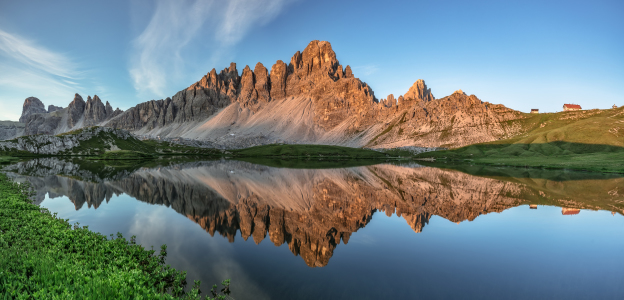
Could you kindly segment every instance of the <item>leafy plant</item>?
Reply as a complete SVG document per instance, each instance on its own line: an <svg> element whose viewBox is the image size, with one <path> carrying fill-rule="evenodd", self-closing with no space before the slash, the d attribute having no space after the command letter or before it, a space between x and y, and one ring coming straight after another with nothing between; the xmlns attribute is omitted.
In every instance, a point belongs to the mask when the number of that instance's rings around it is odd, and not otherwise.
<svg viewBox="0 0 624 300"><path fill-rule="evenodd" d="M29 198L32 194L26 184L13 183L4 174L0 174L0 295L10 299L85 299L89 298L110 299L201 299L198 280L190 291L185 291L186 281L186 272L180 272L164 264L168 249L164 244L158 254L153 250L147 250L136 244L134 235L129 242L119 233L109 239L100 233L93 232L79 224L70 225L68 220L60 219L47 210L31 203ZM213 298L207 295L204 299L213 299L229 294L229 280L223 282L224 286L220 293L211 292Z"/></svg>

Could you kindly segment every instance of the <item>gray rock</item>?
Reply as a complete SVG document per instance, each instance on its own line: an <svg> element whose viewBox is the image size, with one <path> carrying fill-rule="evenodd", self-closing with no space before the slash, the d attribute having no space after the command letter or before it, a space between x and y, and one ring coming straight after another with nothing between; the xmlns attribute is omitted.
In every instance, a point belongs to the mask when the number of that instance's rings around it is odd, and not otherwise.
<svg viewBox="0 0 624 300"><path fill-rule="evenodd" d="M9 121L0 121L0 141L13 139L19 136L23 135L25 125L24 123Z"/></svg>
<svg viewBox="0 0 624 300"><path fill-rule="evenodd" d="M107 119L107 110L105 106L97 95L94 95L93 99L89 96L85 105L84 120L83 126L93 126ZM112 107L110 109L112 112Z"/></svg>
<svg viewBox="0 0 624 300"><path fill-rule="evenodd" d="M29 97L24 100L22 115L18 121L24 123L29 116L33 114L42 113L47 113L47 110L46 110L44 105L38 98L34 97Z"/></svg>
<svg viewBox="0 0 624 300"><path fill-rule="evenodd" d="M26 124L24 132L24 135L28 135L47 134L49 135L54 134L55 129L60 125L61 117L56 116L52 116L46 113L47 114L35 114L31 115L27 118L25 122Z"/></svg>
<svg viewBox="0 0 624 300"><path fill-rule="evenodd" d="M55 106L53 105L49 105L48 108L47 112L50 113L55 112L53 111L58 111L63 109L63 107Z"/></svg>
<svg viewBox="0 0 624 300"><path fill-rule="evenodd" d="M0 151L12 151L16 150L21 151L25 151L36 154L57 155L65 151L71 150L75 147L80 146L81 142L92 138L103 132L115 134L119 139L127 139L133 137L128 131L104 127L94 127L83 130L76 134L72 134L56 136L46 135L31 135L17 138L16 141L8 141L0 142Z"/></svg>
<svg viewBox="0 0 624 300"><path fill-rule="evenodd" d="M68 119L67 124L69 128L71 128L75 127L84 114L85 108L85 103L83 99L80 95L76 93L75 96L74 100L69 104L68 109Z"/></svg>

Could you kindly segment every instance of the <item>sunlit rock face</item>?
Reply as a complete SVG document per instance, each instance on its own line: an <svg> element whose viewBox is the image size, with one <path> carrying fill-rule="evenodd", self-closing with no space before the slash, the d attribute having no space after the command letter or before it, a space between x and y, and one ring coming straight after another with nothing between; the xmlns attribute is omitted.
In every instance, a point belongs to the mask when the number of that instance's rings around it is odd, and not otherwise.
<svg viewBox="0 0 624 300"><path fill-rule="evenodd" d="M310 268L326 266L340 242L347 244L351 236L369 223L376 213L401 216L415 233L421 232L432 216L436 215L453 222L471 221L484 214L500 211L523 204L539 203L562 206L568 209L591 208L623 212L624 194L624 178L618 177L602 180L552 180L524 177L512 178L508 180L475 176L456 171L410 165L406 166L380 165L339 169L282 169L235 161L221 161L190 163L166 167L110 172L107 178L84 169L75 163L49 158L28 161L9 167L9 175L17 180L30 181L36 193L34 202L41 203L46 193L52 198L65 195L73 202L76 210L86 207L98 208L115 195L126 194L140 201L170 207L199 225L212 236L217 233L232 242L239 231L244 240L252 240L257 244L267 239L277 246L286 243L293 254L299 255ZM588 186L600 185L598 190ZM604 199L598 204L595 199Z"/></svg>
<svg viewBox="0 0 624 300"><path fill-rule="evenodd" d="M198 81L170 98L142 103L106 122L106 126L130 130L143 135L192 138L214 142L232 148L279 142L302 142L353 146L384 147L420 146L428 147L461 146L478 142L490 141L519 133L522 129L506 125L505 121L522 118L522 113L501 106L483 102L473 95L469 96L462 92L436 100L422 78L417 80L404 95L378 100L370 86L354 76L351 67L341 65L330 43L325 41L311 41L302 52L298 51L292 56L289 63L279 60L268 69L259 62L253 69L246 65L240 74L235 63L219 72L213 69Z"/></svg>
<svg viewBox="0 0 624 300"><path fill-rule="evenodd" d="M153 137L182 138L213 143L225 148L243 148L255 145L277 143L309 143L378 148L389 148L409 146L430 147L456 147L511 137L523 132L522 126L508 121L525 118L522 113L502 106L483 102L474 95L468 95L460 90L449 96L436 99L423 80L419 79L402 95L378 99L369 85L356 77L351 67L340 63L329 42L316 40L310 42L302 51L298 51L286 62L278 59L270 68L258 62L254 67L245 66L240 73L235 62L220 71L213 69L198 81L168 98L140 103L124 112L104 102L96 95L85 100L77 94L65 110L51 105L46 111L42 102L33 96L25 100L21 120L25 125L24 135L57 134L94 125L128 130L136 134Z"/></svg>

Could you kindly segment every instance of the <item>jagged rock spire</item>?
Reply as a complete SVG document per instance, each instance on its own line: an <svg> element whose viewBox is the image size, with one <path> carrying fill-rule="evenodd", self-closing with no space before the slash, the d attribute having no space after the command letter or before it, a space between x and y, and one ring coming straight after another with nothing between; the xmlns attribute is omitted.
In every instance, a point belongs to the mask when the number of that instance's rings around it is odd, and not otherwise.
<svg viewBox="0 0 624 300"><path fill-rule="evenodd" d="M404 96L404 100L410 100L431 101L436 99L431 92L430 88L428 89L426 85L424 80L418 79L412 86Z"/></svg>

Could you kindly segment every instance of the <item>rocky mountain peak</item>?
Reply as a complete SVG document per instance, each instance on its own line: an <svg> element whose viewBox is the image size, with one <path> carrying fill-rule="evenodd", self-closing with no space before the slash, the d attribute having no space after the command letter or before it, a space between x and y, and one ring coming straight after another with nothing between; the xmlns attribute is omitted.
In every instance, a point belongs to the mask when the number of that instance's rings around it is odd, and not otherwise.
<svg viewBox="0 0 624 300"><path fill-rule="evenodd" d="M18 121L23 123L27 120L30 115L40 113L47 113L45 106L38 98L34 97L29 97L24 100L22 115Z"/></svg>
<svg viewBox="0 0 624 300"><path fill-rule="evenodd" d="M301 69L309 74L317 70L329 70L333 74L335 71L338 64L335 53L332 48L330 43L326 41L320 41L316 40L309 43L302 53L297 52L291 61L296 61L293 65L295 69Z"/></svg>
<svg viewBox="0 0 624 300"><path fill-rule="evenodd" d="M92 126L97 124L107 119L107 110L105 106L97 95L94 95L93 99L89 96L85 106L84 119L84 126ZM112 111L112 106L109 110Z"/></svg>
<svg viewBox="0 0 624 300"><path fill-rule="evenodd" d="M431 92L431 89L427 87L424 80L418 79L410 88L404 96L404 100L416 100L428 102L429 101L435 100L435 98Z"/></svg>
<svg viewBox="0 0 624 300"><path fill-rule="evenodd" d="M457 94L468 95L460 89L458 90L457 90L452 94Z"/></svg>
<svg viewBox="0 0 624 300"><path fill-rule="evenodd" d="M68 106L68 118L67 120L68 124L67 124L69 128L71 128L75 126L83 115L84 114L85 106L85 102L81 96L77 93L76 92L74 99Z"/></svg>
<svg viewBox="0 0 624 300"><path fill-rule="evenodd" d="M56 111L62 110L64 108L62 107L53 105L49 105L48 108L47 112L50 113Z"/></svg>
<svg viewBox="0 0 624 300"><path fill-rule="evenodd" d="M347 78L354 78L354 76L350 66L348 64L344 72L344 77Z"/></svg>
<svg viewBox="0 0 624 300"><path fill-rule="evenodd" d="M106 101L105 110L106 110L106 114L107 116L111 116L114 112L112 107L108 101Z"/></svg>
<svg viewBox="0 0 624 300"><path fill-rule="evenodd" d="M297 51L288 62L277 60L269 70L261 63L257 63L254 68L245 65L239 77L235 62L220 71L213 69L194 84L170 98L141 103L108 122L106 126L170 135L185 134L208 140L230 143L229 136L235 147L283 139L291 141L308 141L328 143L347 143L365 146L416 144L429 147L444 145L464 145L470 141L485 141L494 139L500 136L476 128L481 125L516 118L516 114L512 111L493 114L476 99L458 94L436 100L424 80L417 80L403 96L390 95L385 99L377 100L371 88L355 76L350 65L341 66L329 41L311 41L302 51ZM439 133L452 125L458 127L457 132L446 140L436 139ZM173 129L187 122L203 123L202 127L181 132ZM408 136L426 136L415 140L405 138ZM454 123L449 120L461 120ZM106 106L107 116L110 111ZM471 128L469 133L464 128Z"/></svg>
<svg viewBox="0 0 624 300"><path fill-rule="evenodd" d="M269 72L265 66L262 63L258 62L254 68L255 82L255 88L258 94L258 99L262 101L266 102L270 101L270 90L271 86L270 83Z"/></svg>

